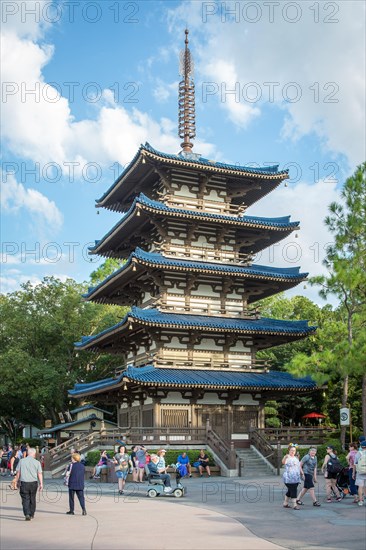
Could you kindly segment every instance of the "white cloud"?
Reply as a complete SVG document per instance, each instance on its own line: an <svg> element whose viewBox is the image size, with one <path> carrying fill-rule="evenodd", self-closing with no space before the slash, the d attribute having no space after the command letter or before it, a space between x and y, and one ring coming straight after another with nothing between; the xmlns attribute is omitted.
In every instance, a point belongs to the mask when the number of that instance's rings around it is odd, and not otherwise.
<svg viewBox="0 0 366 550"><path fill-rule="evenodd" d="M7 274L0 276L0 293L5 294L13 292L19 289L20 285L29 281L33 287L41 283L41 279L35 275L24 275L20 273L14 273L14 272L8 275Z"/></svg>
<svg viewBox="0 0 366 550"><path fill-rule="evenodd" d="M282 184L276 191L270 194L247 211L249 215L272 217L285 216L291 214L291 221L300 221L300 230L293 233L277 245L266 250L256 258L255 263L269 265L286 267L301 266L301 272L309 272L309 277L321 274L326 274L326 269L322 263L324 259L326 248L333 239L324 222L330 203L335 201L339 202L340 198L337 189L337 181L333 179L323 179L312 185L305 182L300 182L296 185L290 185L286 187ZM304 294L313 300L319 303L318 288L308 286ZM301 286L295 288L292 294L302 294Z"/></svg>
<svg viewBox="0 0 366 550"><path fill-rule="evenodd" d="M270 87L274 90L273 104L283 109L286 115L282 133L284 139L297 139L310 134L315 134L324 148L337 154L345 154L352 167L365 159L365 80L364 76L365 58L365 3L354 1L323 4L315 3L311 9L311 2L295 3L300 15L299 21L292 23L285 20L295 18L294 7L284 12L281 2L275 5L272 23L270 19L269 4L253 3L251 10L245 8L246 2L223 2L207 3L188 1L169 12L169 21L172 32L176 33L188 23L195 45L196 64L203 79L232 90L235 82L239 84L240 106L246 107L246 111L234 104L232 95L221 96L221 88L211 100L220 102L222 108L226 109L229 119L237 126L246 127L255 107L260 109L270 98ZM250 83L256 83L262 96L261 101L254 103L248 102L255 90L245 87ZM286 102L284 96L294 100L298 94L298 101ZM237 13L231 16L226 15L229 9ZM255 23L249 21L255 19L256 13L260 16ZM314 11L318 5L319 14Z"/></svg>
<svg viewBox="0 0 366 550"><path fill-rule="evenodd" d="M156 148L168 152L176 153L179 148L179 142L176 132L176 125L164 118L156 120L149 115L136 108L128 110L114 103L111 91L104 90L101 101L95 105L96 118L75 121L67 99L59 95L56 88L48 85L45 81L42 71L45 65L52 59L53 47L16 34L15 29L7 29L3 32L2 69L4 86L2 135L3 140L12 152L19 156L30 159L43 165L50 162L57 163L61 168L70 162L78 162L80 167L75 167L75 174L79 175L82 168L88 161L105 165L117 161L123 165L129 162L142 142L148 141ZM212 156L214 152L214 145L203 142L203 149ZM36 89L36 95L28 92Z"/></svg>
<svg viewBox="0 0 366 550"><path fill-rule="evenodd" d="M28 38L34 40L38 39L42 37L46 29L50 26L50 22L58 20L58 14L57 12L60 8L55 5L51 6L52 2L48 0L13 0L10 2L2 2L1 11L1 22L8 30L16 33L21 38Z"/></svg>
<svg viewBox="0 0 366 550"><path fill-rule="evenodd" d="M61 228L63 221L63 216L57 207L54 201L50 200L37 190L30 188L25 188L22 184L17 182L14 176L8 174L6 179L1 181L1 206L4 212L10 212L17 213L20 211L26 211L36 223L35 225L43 227L44 224L48 225L52 230L57 232Z"/></svg>
<svg viewBox="0 0 366 550"><path fill-rule="evenodd" d="M174 94L176 95L177 93L179 82L177 81L171 83L167 83L162 80L159 77L156 81L155 87L153 90L153 94L156 100L160 103L164 103Z"/></svg>
<svg viewBox="0 0 366 550"><path fill-rule="evenodd" d="M12 270L5 271L0 278L0 294L4 294L11 293L15 291L19 290L21 284L24 284L30 282L33 287L41 284L43 278L38 275L34 274L25 274L19 270L11 269ZM52 274L53 277L64 282L71 277L63 273L57 274Z"/></svg>

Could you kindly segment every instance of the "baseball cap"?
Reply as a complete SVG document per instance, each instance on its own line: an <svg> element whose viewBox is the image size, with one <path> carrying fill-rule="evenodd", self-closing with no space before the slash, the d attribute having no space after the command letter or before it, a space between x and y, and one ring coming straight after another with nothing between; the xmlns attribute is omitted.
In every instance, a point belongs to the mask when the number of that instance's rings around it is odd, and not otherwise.
<svg viewBox="0 0 366 550"><path fill-rule="evenodd" d="M362 440L364 441L361 441L361 447L366 447L366 440Z"/></svg>

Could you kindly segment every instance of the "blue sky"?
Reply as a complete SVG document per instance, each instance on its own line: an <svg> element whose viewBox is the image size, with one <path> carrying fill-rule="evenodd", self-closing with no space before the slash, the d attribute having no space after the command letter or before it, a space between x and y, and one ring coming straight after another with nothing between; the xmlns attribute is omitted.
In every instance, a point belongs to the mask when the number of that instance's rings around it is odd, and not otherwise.
<svg viewBox="0 0 366 550"><path fill-rule="evenodd" d="M289 215L301 222L301 231L258 258L257 262L283 266L300 265L314 275L322 272L321 258L329 237L323 223L330 202L339 198L339 186L365 158L365 52L364 2L157 2L104 2L2 2L2 14L2 257L1 291L11 292L28 279L35 284L47 275L86 281L101 260L88 258L87 245L104 235L120 216L103 211L97 216L94 204L145 140L159 150L176 153L181 149L177 131L178 53L183 46L185 24L190 28L190 46L195 62L197 133L194 151L212 159L241 164L279 164L290 169L291 181L251 208L247 214L270 216ZM295 291L318 301L316 290L299 288Z"/></svg>

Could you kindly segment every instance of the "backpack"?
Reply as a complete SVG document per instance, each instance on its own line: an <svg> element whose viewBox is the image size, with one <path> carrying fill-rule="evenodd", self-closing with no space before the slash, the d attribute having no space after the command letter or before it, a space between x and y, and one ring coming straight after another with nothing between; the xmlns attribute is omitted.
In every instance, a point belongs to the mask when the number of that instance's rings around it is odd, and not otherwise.
<svg viewBox="0 0 366 550"><path fill-rule="evenodd" d="M337 474L344 468L337 457L332 458L331 456L329 460L327 463L327 472L330 474Z"/></svg>
<svg viewBox="0 0 366 550"><path fill-rule="evenodd" d="M361 453L361 455L357 462L356 467L357 474L364 475L366 475L366 450L362 450Z"/></svg>

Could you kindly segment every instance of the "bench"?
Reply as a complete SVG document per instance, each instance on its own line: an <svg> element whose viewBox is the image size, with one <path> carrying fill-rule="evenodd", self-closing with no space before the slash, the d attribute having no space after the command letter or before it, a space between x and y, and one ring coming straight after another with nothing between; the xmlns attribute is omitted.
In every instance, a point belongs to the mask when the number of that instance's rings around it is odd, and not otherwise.
<svg viewBox="0 0 366 550"><path fill-rule="evenodd" d="M93 479L93 481L101 483L117 483L117 477L114 469L114 465L112 464L107 468L102 470L100 478L96 479ZM210 466L211 476L214 477L221 475L221 471L219 466L215 465L216 466ZM88 480L92 474L93 470L93 466L85 466L85 479ZM192 466L192 478L199 478L200 475L198 469ZM175 471L170 465L167 469L167 473L171 475L173 480L175 477ZM126 482L133 482L132 474L128 474ZM203 472L203 477L207 477L207 473Z"/></svg>

